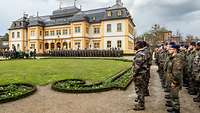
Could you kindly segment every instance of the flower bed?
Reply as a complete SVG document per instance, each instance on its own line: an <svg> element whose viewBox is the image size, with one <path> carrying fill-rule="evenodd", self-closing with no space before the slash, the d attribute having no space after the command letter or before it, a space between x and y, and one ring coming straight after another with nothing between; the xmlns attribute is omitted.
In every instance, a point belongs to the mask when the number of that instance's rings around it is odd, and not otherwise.
<svg viewBox="0 0 200 113"><path fill-rule="evenodd" d="M131 68L127 68L129 69L124 70L112 77L107 79L106 81L92 84L85 82L87 81L76 79L70 79L58 81L54 83L53 82L52 88L53 90L61 92L70 93L93 93L106 91L114 89L117 89L126 90L126 89L130 84L132 80Z"/></svg>
<svg viewBox="0 0 200 113"><path fill-rule="evenodd" d="M3 103L17 100L28 96L33 94L36 90L36 87L30 84L28 84L16 83L16 84L0 85L0 103Z"/></svg>

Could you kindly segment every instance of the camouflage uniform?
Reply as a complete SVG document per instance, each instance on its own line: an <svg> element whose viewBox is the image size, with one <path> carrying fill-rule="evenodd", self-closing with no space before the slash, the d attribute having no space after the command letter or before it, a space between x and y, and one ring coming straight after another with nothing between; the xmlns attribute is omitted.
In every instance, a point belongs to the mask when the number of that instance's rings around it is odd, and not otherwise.
<svg viewBox="0 0 200 113"><path fill-rule="evenodd" d="M166 81L165 74L164 75L165 71L165 63L166 63L168 58L166 57L168 57L168 53L167 50L163 49L160 54L159 57L159 66L160 64L159 68L160 67L159 71L159 75L161 80L162 86L164 88L166 87L166 83L165 85Z"/></svg>
<svg viewBox="0 0 200 113"><path fill-rule="evenodd" d="M159 64L159 50L160 49L156 48L155 53L155 62L158 66Z"/></svg>
<svg viewBox="0 0 200 113"><path fill-rule="evenodd" d="M169 82L171 82L168 76L168 72L169 74L168 70L169 72L168 68L171 56L172 55L168 54L165 61L164 68L164 76L163 81L165 92L169 92L170 85L171 83Z"/></svg>
<svg viewBox="0 0 200 113"><path fill-rule="evenodd" d="M181 84L182 84L183 66L182 63L183 65L183 60L181 56L179 55L181 54L176 54L175 56L171 56L169 57L169 61L167 63L167 74L166 72L168 79L169 81L170 79L170 100L172 109L168 109L168 111L173 111L173 113L179 113L180 111L179 94L180 89L182 88Z"/></svg>
<svg viewBox="0 0 200 113"><path fill-rule="evenodd" d="M192 65L192 75L194 79L195 83L194 81L194 86L195 90L198 94L196 98L193 99L195 103L196 102L200 102L200 50L195 51L195 54L196 52Z"/></svg>
<svg viewBox="0 0 200 113"><path fill-rule="evenodd" d="M134 74L133 75L134 79L135 89L137 96L137 100L138 104L134 107L137 108L139 108L140 110L144 109L145 99L144 95L145 83L145 78L147 71L147 55L144 48L143 49L139 49L136 53L133 59L133 70ZM137 110L139 109L135 109Z"/></svg>
<svg viewBox="0 0 200 113"><path fill-rule="evenodd" d="M150 47L146 47L144 48L145 52L145 53L147 57L147 62L146 60L147 64L147 72L145 78L145 90L144 94L145 96L149 96L150 95L149 92L148 85L149 87L150 73L150 67L152 63L152 55L150 49Z"/></svg>
<svg viewBox="0 0 200 113"><path fill-rule="evenodd" d="M188 54L187 61L188 61L187 64L187 72L189 79L189 86L188 90L189 94L194 95L198 92L195 91L194 84L195 86L194 82L195 82L194 78L191 73L192 73L193 64L192 66L192 64L195 57L195 50L194 49L190 51L189 52L189 56Z"/></svg>
<svg viewBox="0 0 200 113"><path fill-rule="evenodd" d="M183 60L183 67L184 65L183 74L183 86L187 87L189 82L189 80L187 70L187 61L188 63L187 58L187 51L185 50L180 50L180 55L182 56Z"/></svg>

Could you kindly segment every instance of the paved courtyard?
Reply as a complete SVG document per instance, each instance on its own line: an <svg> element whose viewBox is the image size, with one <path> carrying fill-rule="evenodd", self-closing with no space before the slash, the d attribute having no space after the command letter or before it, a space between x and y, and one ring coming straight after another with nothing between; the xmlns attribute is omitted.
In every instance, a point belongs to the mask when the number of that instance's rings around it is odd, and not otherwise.
<svg viewBox="0 0 200 113"><path fill-rule="evenodd" d="M152 66L151 71L151 81L150 86L151 96L146 98L146 110L141 112L136 112L132 110L134 103L134 101L133 101L136 96L134 90L134 86L132 83L126 91L113 90L111 91L101 93L85 94L73 94L61 93L53 91L50 89L50 85L46 86L40 86L38 87L38 91L33 95L27 98L23 99L13 102L2 104L0 104L0 113L166 113L164 103L165 105L164 95L158 76L156 72L157 68L157 66ZM181 92L181 113L199 113L200 109L197 104L192 102L192 98L191 96L187 94L185 89L184 88Z"/></svg>

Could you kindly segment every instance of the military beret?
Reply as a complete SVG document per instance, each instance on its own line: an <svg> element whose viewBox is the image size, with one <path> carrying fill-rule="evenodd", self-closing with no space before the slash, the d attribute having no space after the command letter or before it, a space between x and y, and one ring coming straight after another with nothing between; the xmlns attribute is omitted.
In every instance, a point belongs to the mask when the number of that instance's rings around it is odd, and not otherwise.
<svg viewBox="0 0 200 113"><path fill-rule="evenodd" d="M179 48L178 45L174 44L173 44L169 46L171 47L170 48L178 49Z"/></svg>
<svg viewBox="0 0 200 113"><path fill-rule="evenodd" d="M196 46L196 42L191 42L190 45L195 46Z"/></svg>
<svg viewBox="0 0 200 113"><path fill-rule="evenodd" d="M142 48L148 45L147 44L145 41L138 41L137 40L136 45L138 45L138 47Z"/></svg>
<svg viewBox="0 0 200 113"><path fill-rule="evenodd" d="M197 41L197 46L200 46L200 40L198 43Z"/></svg>

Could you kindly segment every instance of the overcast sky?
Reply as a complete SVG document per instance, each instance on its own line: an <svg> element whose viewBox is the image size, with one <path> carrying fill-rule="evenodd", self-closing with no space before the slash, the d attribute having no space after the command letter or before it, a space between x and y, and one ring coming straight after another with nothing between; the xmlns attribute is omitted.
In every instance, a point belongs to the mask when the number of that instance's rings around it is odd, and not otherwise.
<svg viewBox="0 0 200 113"><path fill-rule="evenodd" d="M200 0L121 0L131 13L135 23L136 24L137 34L141 34L150 29L152 25L157 24L164 26L173 31L176 32L177 30L184 35L192 34L200 37ZM2 0L0 7L0 35L2 35L6 32L10 25L12 21L13 21L23 16L24 11L30 15L36 15L38 10L40 15L47 15L51 14L53 10L58 9L59 5L59 0ZM111 6L115 3L116 0L78 0L77 5L79 8L81 4L83 10L93 9ZM73 0L64 0L65 2L62 6L69 6L73 5Z"/></svg>

